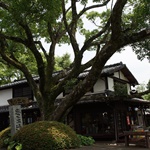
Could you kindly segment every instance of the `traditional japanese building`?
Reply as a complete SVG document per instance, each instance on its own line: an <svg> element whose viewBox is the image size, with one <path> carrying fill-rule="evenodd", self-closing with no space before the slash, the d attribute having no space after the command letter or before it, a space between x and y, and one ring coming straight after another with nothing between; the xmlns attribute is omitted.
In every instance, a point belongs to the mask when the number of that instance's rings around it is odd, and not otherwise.
<svg viewBox="0 0 150 150"><path fill-rule="evenodd" d="M131 87L139 84L138 82L131 72L129 70L125 64L121 63L111 65L105 66L99 78L91 90L82 97L78 103L71 109L65 121L68 124L78 133L88 136L92 136L99 139L113 139L120 140L125 130L129 130L140 127L143 128L150 126L149 116L146 112L150 105L150 101L142 100L144 99L134 97ZM28 106L22 106L23 123L26 124L38 121L40 116L40 112L33 94L26 80L19 80L11 83L0 86L0 131L8 126L9 126L9 105L7 100L14 98L17 100L21 97L32 100L32 105ZM60 94L56 100L56 106L62 101L64 96L67 92ZM85 78L90 71L85 71L79 75L78 80L81 80ZM38 85L38 77L34 79L37 80Z"/></svg>

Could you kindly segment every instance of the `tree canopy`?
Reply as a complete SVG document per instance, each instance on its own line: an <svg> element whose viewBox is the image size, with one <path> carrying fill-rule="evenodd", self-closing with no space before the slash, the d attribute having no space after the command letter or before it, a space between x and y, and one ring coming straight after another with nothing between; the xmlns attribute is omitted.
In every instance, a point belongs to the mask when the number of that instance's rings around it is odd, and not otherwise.
<svg viewBox="0 0 150 150"><path fill-rule="evenodd" d="M64 0L10 0L0 0L0 52L1 62L4 63L10 64L22 72L26 78L33 91L41 111L44 120L60 120L68 109L77 103L82 96L94 85L107 61L115 52L119 51L128 45L132 46L139 57L149 57L150 30L149 26L150 6L150 0L93 0L70 0L72 1ZM57 74L53 75L55 68L55 53L57 46L63 44L70 44L70 51L73 51L74 59L70 66ZM85 79L77 84L69 94L65 96L62 102L57 106L54 105L55 100L59 94L63 92L65 85L71 80L77 78L79 74L89 67L91 67L89 74ZM26 60L30 54L35 62L36 62L37 70L40 80L39 85L36 84L27 63L21 60L21 54L27 55ZM95 50L96 52L95 56L85 63L82 63L84 53L89 50ZM43 39L49 45L48 48L44 48ZM79 37L82 36L82 41Z"/></svg>

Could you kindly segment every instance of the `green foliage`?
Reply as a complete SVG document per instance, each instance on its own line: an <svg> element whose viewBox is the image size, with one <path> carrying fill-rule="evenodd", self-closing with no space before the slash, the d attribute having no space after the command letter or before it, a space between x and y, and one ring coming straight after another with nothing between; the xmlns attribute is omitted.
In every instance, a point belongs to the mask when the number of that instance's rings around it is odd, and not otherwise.
<svg viewBox="0 0 150 150"><path fill-rule="evenodd" d="M92 137L88 137L81 135L78 134L78 138L80 139L82 147L83 146L89 146L94 144L95 142L95 141Z"/></svg>
<svg viewBox="0 0 150 150"><path fill-rule="evenodd" d="M150 20L149 21L150 15L150 1L148 0L135 0L137 1L132 1L131 4L134 9L133 10L132 17L130 18L131 24L131 26L134 30L131 32L135 31L134 32L138 31L137 32L144 28L149 28ZM143 60L144 58L148 58L149 60L150 56L150 39L147 39L147 40L135 43L136 44L131 44L132 47L134 51L137 55L138 59Z"/></svg>
<svg viewBox="0 0 150 150"><path fill-rule="evenodd" d="M138 92L138 93L146 91L146 85L143 83L139 85L136 87L136 89Z"/></svg>
<svg viewBox="0 0 150 150"><path fill-rule="evenodd" d="M12 137L13 141L17 141L22 144L22 150L41 150L39 149L46 150L52 150L65 149L74 148L80 146L80 141L77 136L76 134L70 127L58 122L51 121L39 121L41 122L37 122L27 125L24 126Z"/></svg>
<svg viewBox="0 0 150 150"><path fill-rule="evenodd" d="M15 147L16 150L22 150L22 144L18 143Z"/></svg>
<svg viewBox="0 0 150 150"><path fill-rule="evenodd" d="M73 86L75 86L77 83L77 79L75 78L73 78L68 81L66 83L64 87L65 91L72 90Z"/></svg>
<svg viewBox="0 0 150 150"><path fill-rule="evenodd" d="M7 146L7 150L22 150L22 144L19 143L11 140L11 138L10 127L9 127L5 129L0 132L0 148L6 148Z"/></svg>
<svg viewBox="0 0 150 150"><path fill-rule="evenodd" d="M135 16L131 19L133 19L132 21L137 25L135 29L138 30L140 30L142 26L143 27L149 27L149 20L148 22L149 18L150 12L149 6L150 8L150 1L148 0L136 0L134 3L134 5L132 1L131 5L132 3L133 5L133 9L134 7L133 12L133 16Z"/></svg>
<svg viewBox="0 0 150 150"><path fill-rule="evenodd" d="M12 66L11 65L0 62L0 85L12 82L15 80L19 80L23 78L24 78L24 74L19 70ZM31 51L24 52L23 54L18 51L15 53L16 58L21 62L25 64L26 64L26 65L30 72L33 76L36 75L38 75L37 68L35 60L33 56L30 52ZM65 55L64 53L64 55L60 57L61 56L56 56L55 61L55 71L63 70L64 69L69 68L71 63L70 56L67 52ZM43 55L42 52L41 55Z"/></svg>
<svg viewBox="0 0 150 150"><path fill-rule="evenodd" d="M150 93L148 94L141 96L146 100L150 100Z"/></svg>
<svg viewBox="0 0 150 150"><path fill-rule="evenodd" d="M12 141L10 140L8 144L7 142L8 148L7 146L7 150L22 150L22 144L18 143L19 142Z"/></svg>
<svg viewBox="0 0 150 150"><path fill-rule="evenodd" d="M9 127L5 129L0 132L0 148L4 147L8 147L7 146L9 142L10 136L11 136L10 133L10 127Z"/></svg>
<svg viewBox="0 0 150 150"><path fill-rule="evenodd" d="M56 71L61 70L71 67L70 66L71 62L70 57L71 56L67 53L62 56L63 57L57 56L55 59L55 70L58 70Z"/></svg>
<svg viewBox="0 0 150 150"><path fill-rule="evenodd" d="M22 72L11 65L5 62L0 62L0 84L4 84L12 82L15 80L19 80L23 78L24 78L24 74ZM32 54L28 51L27 51L23 53L18 50L16 50L15 55L15 56L18 60L19 61L22 63L26 64L26 65L31 73L33 75L37 75L37 68L35 60ZM17 46L16 47L17 49Z"/></svg>
<svg viewBox="0 0 150 150"><path fill-rule="evenodd" d="M150 92L148 94L141 96L146 100L150 100ZM146 87L148 91L149 90L150 90L150 79Z"/></svg>
<svg viewBox="0 0 150 150"><path fill-rule="evenodd" d="M118 96L127 96L127 85L122 83L116 82L115 83L114 87L115 93L115 95Z"/></svg>
<svg viewBox="0 0 150 150"><path fill-rule="evenodd" d="M7 35L15 36L19 36L23 39L27 38L26 37L24 30L20 27L20 24L24 25L28 25L31 29L32 27L32 32L34 36L35 39L39 39L42 37L48 36L47 30L47 22L54 24L56 23L60 15L61 11L61 1L59 0L48 0L50 1L44 0L19 0L14 0L8 1L10 0L5 0L5 3L9 6L9 10L8 12L2 9L0 9L0 13L1 13L0 17L1 19L0 24L0 28L5 30L5 33L7 33ZM54 6L58 5L57 6L57 7Z"/></svg>
<svg viewBox="0 0 150 150"><path fill-rule="evenodd" d="M138 92L139 93L146 92L144 91L150 90L150 79L149 81L146 86L146 84L144 84L144 83L137 86L136 85L136 89ZM146 100L150 100L150 91L148 94L142 95L142 98Z"/></svg>

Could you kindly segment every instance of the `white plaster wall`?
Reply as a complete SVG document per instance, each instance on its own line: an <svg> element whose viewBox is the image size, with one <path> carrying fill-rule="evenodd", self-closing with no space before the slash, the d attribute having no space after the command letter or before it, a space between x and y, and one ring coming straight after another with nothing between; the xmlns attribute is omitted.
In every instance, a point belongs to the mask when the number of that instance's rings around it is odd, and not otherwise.
<svg viewBox="0 0 150 150"><path fill-rule="evenodd" d="M105 81L101 79L98 79L93 88L94 92L95 93L103 91L106 89L105 85Z"/></svg>
<svg viewBox="0 0 150 150"><path fill-rule="evenodd" d="M128 80L121 71L120 74L120 78L126 81L128 81Z"/></svg>
<svg viewBox="0 0 150 150"><path fill-rule="evenodd" d="M7 105L8 105L8 104L7 100L12 98L12 89L6 89L4 90L0 90L0 106Z"/></svg>
<svg viewBox="0 0 150 150"><path fill-rule="evenodd" d="M124 75L122 72L115 72L114 75L114 77L116 77L123 80L128 81L128 80Z"/></svg>
<svg viewBox="0 0 150 150"><path fill-rule="evenodd" d="M108 77L107 80L108 78L108 90L114 91L114 80L112 78Z"/></svg>

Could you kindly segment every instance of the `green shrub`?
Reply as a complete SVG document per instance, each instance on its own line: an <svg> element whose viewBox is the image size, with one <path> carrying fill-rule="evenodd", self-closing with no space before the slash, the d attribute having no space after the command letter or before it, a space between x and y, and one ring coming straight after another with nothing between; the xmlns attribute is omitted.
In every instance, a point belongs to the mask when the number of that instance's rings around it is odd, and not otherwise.
<svg viewBox="0 0 150 150"><path fill-rule="evenodd" d="M92 137L88 137L84 136L78 134L78 138L79 138L82 146L89 146L94 144L95 142L95 141Z"/></svg>
<svg viewBox="0 0 150 150"><path fill-rule="evenodd" d="M5 129L0 132L0 148L5 147L7 147L7 143L9 143L7 141L9 140L11 135L10 134L10 127L9 127Z"/></svg>
<svg viewBox="0 0 150 150"><path fill-rule="evenodd" d="M16 141L22 144L22 150L53 150L64 149L75 148L80 146L80 141L76 133L68 126L58 122L52 121L39 121L41 122L37 122L27 125L23 126L12 138L13 141Z"/></svg>

